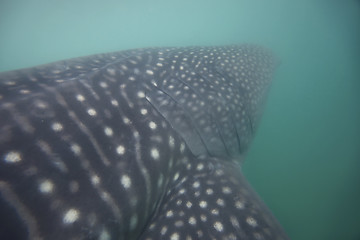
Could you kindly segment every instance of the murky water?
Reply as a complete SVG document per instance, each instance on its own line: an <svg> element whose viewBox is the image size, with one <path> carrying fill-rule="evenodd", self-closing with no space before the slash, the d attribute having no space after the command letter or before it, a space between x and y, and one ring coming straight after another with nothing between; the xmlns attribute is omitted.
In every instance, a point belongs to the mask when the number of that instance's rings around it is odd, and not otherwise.
<svg viewBox="0 0 360 240"><path fill-rule="evenodd" d="M0 71L26 67L72 57L139 47L158 46L218 45L248 42L264 45L272 49L282 61L277 71L262 122L243 168L249 180L280 221L292 239L360 239L360 129L360 2L355 0L335 1L316 0L294 1L277 0L271 1L244 1L236 0L214 1L175 1L171 0L139 1L48 1L43 0L25 1L6 1L0 1Z"/></svg>

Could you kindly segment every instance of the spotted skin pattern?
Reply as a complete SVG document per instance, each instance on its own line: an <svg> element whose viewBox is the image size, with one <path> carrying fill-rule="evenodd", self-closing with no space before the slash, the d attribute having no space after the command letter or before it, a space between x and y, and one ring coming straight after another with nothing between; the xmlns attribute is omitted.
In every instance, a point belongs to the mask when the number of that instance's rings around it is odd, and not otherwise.
<svg viewBox="0 0 360 240"><path fill-rule="evenodd" d="M182 240L199 239L288 239L281 227L241 174L240 164L246 152L259 120L272 73L276 64L270 53L262 48L251 45L218 47L152 48L123 51L73 59L0 74L0 239L96 239L100 240L127 239L155 240L160 239Z"/></svg>

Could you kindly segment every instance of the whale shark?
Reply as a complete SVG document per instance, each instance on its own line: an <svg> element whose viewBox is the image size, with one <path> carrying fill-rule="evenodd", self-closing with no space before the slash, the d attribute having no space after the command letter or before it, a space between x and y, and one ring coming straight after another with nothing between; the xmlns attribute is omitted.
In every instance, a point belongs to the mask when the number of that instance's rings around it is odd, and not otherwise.
<svg viewBox="0 0 360 240"><path fill-rule="evenodd" d="M289 239L281 226L242 174L241 166L260 121L272 77L278 62L270 51L257 45L243 44L228 46L184 47L165 47L128 50L71 59L30 68L0 73L0 239L62 239L86 239L109 240L136 239L147 240L168 239L172 240L219 239L229 240L244 239Z"/></svg>

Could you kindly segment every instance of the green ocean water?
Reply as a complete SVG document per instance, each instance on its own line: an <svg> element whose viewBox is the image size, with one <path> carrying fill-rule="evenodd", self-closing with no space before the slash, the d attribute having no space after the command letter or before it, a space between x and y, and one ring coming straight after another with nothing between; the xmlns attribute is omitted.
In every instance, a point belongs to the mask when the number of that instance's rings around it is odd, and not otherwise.
<svg viewBox="0 0 360 240"><path fill-rule="evenodd" d="M282 224L290 237L295 240L339 239L360 240L360 43L360 0L307 0L299 1L277 0L270 1L260 0L206 0L179 1L167 0L142 1L56 0L0 0L0 71L22 68L67 58L131 48L157 46L217 45L241 43L257 43L272 49L281 62L275 76L262 121L244 165L244 171L248 179Z"/></svg>

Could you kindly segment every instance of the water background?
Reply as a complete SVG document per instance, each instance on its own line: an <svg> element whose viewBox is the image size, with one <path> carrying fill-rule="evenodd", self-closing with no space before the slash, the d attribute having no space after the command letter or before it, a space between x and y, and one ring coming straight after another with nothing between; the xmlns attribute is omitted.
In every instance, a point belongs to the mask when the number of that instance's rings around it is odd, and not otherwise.
<svg viewBox="0 0 360 240"><path fill-rule="evenodd" d="M261 44L273 50L281 61L271 90L262 122L244 165L244 171L251 183L282 224L290 237L295 240L360 239L360 22L360 0L304 0L300 1L278 0L185 0L181 1L169 0L102 0L0 0L0 71L27 67L67 58L131 48L155 46L220 45L248 42Z"/></svg>

